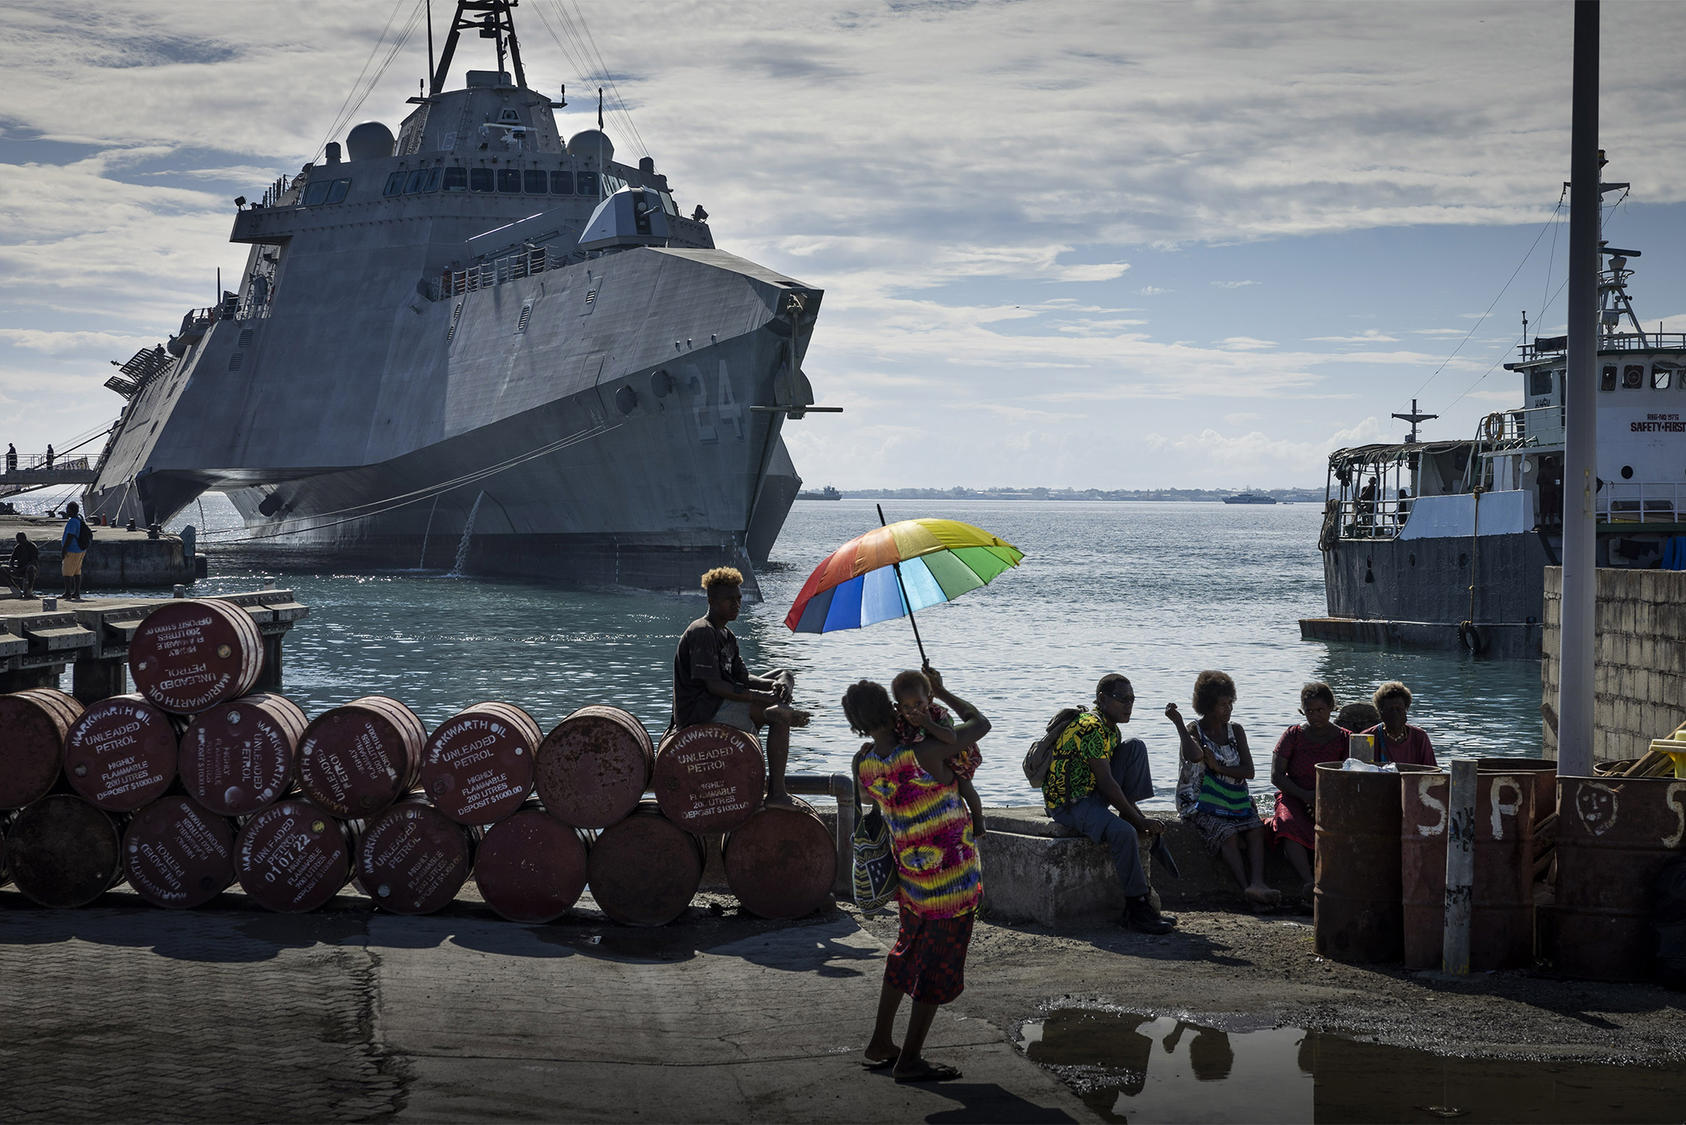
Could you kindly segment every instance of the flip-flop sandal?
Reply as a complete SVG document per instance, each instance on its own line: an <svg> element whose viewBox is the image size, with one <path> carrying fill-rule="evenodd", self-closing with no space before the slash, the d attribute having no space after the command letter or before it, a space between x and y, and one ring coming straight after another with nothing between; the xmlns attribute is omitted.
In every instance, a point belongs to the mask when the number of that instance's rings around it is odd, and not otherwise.
<svg viewBox="0 0 1686 1125"><path fill-rule="evenodd" d="M920 1071L905 1075L895 1075L896 1083L915 1083L948 1081L962 1078L962 1072L957 1068L946 1064L928 1063Z"/></svg>
<svg viewBox="0 0 1686 1125"><path fill-rule="evenodd" d="M864 1070L871 1071L880 1071L893 1066L896 1061L894 1057L882 1059L865 1059L860 1061L860 1065Z"/></svg>

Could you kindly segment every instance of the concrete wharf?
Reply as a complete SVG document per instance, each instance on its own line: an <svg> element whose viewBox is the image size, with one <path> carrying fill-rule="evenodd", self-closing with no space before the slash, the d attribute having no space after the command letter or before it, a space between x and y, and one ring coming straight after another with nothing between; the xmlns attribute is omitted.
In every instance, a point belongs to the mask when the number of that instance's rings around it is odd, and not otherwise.
<svg viewBox="0 0 1686 1125"><path fill-rule="evenodd" d="M84 705L131 691L128 670L128 647L140 623L153 611L173 598L87 598L77 603L51 598L30 601L0 599L0 693L45 686L56 687L67 665L73 670L73 695ZM216 596L213 600L230 602L246 610L256 624L264 643L264 667L254 691L280 691L282 684L282 647L284 635L310 612L289 590L272 589Z"/></svg>
<svg viewBox="0 0 1686 1125"><path fill-rule="evenodd" d="M147 529L92 524L95 538L85 560L83 577L86 589L168 589L206 576L206 558L197 552L197 538L191 526L180 535L161 533L155 536ZM0 564L9 554L21 531L40 549L36 588L51 594L60 582L61 542L66 519L0 512ZM0 596L0 612L8 607Z"/></svg>

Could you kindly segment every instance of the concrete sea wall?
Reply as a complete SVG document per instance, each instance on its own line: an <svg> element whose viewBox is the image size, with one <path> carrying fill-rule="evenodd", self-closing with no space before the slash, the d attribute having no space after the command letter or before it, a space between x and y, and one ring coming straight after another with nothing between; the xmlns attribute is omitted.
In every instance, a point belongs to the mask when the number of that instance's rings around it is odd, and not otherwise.
<svg viewBox="0 0 1686 1125"><path fill-rule="evenodd" d="M1597 573L1594 733L1594 761L1616 761L1642 757L1652 739L1662 737L1686 720L1686 572L1600 568ZM1542 701L1550 718L1543 725L1544 754L1549 758L1557 757L1556 707L1558 701L1562 598L1562 568L1546 568L1542 672Z"/></svg>

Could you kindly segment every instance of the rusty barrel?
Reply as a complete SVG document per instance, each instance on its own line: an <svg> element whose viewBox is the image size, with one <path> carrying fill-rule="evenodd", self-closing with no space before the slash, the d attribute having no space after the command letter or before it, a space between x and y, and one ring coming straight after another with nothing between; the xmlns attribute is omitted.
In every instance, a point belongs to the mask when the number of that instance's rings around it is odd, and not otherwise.
<svg viewBox="0 0 1686 1125"><path fill-rule="evenodd" d="M304 912L316 909L332 899L351 879L356 840L355 829L308 800L285 798L245 820L236 839L235 864L237 878L248 895L269 910L286 913Z"/></svg>
<svg viewBox="0 0 1686 1125"><path fill-rule="evenodd" d="M1341 961L1372 962L1399 960L1403 944L1401 857L1401 775L1393 772L1347 771L1336 761L1316 766L1315 893L1314 936L1317 953Z"/></svg>
<svg viewBox="0 0 1686 1125"><path fill-rule="evenodd" d="M1558 971L1573 978L1614 980L1641 979L1652 974L1655 952L1651 921L1651 886L1663 864L1679 854L1686 835L1686 781L1664 778L1611 778L1559 777L1559 817L1556 842L1557 866L1556 899L1548 932L1547 951Z"/></svg>
<svg viewBox="0 0 1686 1125"><path fill-rule="evenodd" d="M760 744L755 735L724 724L706 723L669 731L658 748L652 785L663 813L685 830L693 832L728 831L744 823L762 803L766 784L766 768Z"/></svg>
<svg viewBox="0 0 1686 1125"><path fill-rule="evenodd" d="M1485 772L1478 765L1470 933L1470 969L1476 971L1507 969L1530 964L1534 956L1533 833L1536 771ZM1401 775L1401 845L1403 960L1409 968L1439 968L1443 959L1449 802L1449 773L1437 771Z"/></svg>
<svg viewBox="0 0 1686 1125"><path fill-rule="evenodd" d="M663 815L655 802L643 801L624 819L598 833L588 858L588 880L593 898L609 919L626 925L659 926L672 921L685 911L700 885L704 864L704 848L699 838L683 830Z"/></svg>
<svg viewBox="0 0 1686 1125"><path fill-rule="evenodd" d="M0 810L0 886L4 885L11 880L10 866L6 842L6 837L10 827L12 814Z"/></svg>
<svg viewBox="0 0 1686 1125"><path fill-rule="evenodd" d="M0 809L22 808L44 796L52 789L61 772L65 742L71 728L84 709L72 696L53 688L35 688L0 696Z"/></svg>
<svg viewBox="0 0 1686 1125"><path fill-rule="evenodd" d="M445 816L417 791L399 800L370 822L358 845L355 874L358 885L382 909L405 916L435 913L451 903L473 869L477 831Z"/></svg>
<svg viewBox="0 0 1686 1125"><path fill-rule="evenodd" d="M7 833L7 850L15 887L38 905L57 908L86 906L123 879L120 845L120 825L114 817L73 794L57 793L44 797L18 813Z"/></svg>
<svg viewBox="0 0 1686 1125"><path fill-rule="evenodd" d="M476 854L474 877L484 901L499 915L511 921L530 923L550 922L574 906L586 886L592 833L566 824L546 812L535 798L518 811L487 829Z"/></svg>
<svg viewBox="0 0 1686 1125"><path fill-rule="evenodd" d="M379 813L414 787L419 775L421 755L428 733L418 717L403 704L385 696L365 696L321 714L308 725L299 743L298 778L304 795L334 815L343 818L369 818Z"/></svg>
<svg viewBox="0 0 1686 1125"><path fill-rule="evenodd" d="M428 738L423 749L420 774L422 788L437 810L460 824L485 825L498 821L520 809L534 788L536 754L543 735L533 718L519 707L499 702L483 702L462 710L439 725Z"/></svg>
<svg viewBox="0 0 1686 1125"><path fill-rule="evenodd" d="M133 814L123 837L123 863L129 885L144 899L155 906L176 909L193 908L207 903L235 882L234 852L236 825L231 818L211 813L187 796L176 794L164 796Z"/></svg>
<svg viewBox="0 0 1686 1125"><path fill-rule="evenodd" d="M258 693L224 703L194 716L181 739L179 772L184 789L210 812L226 816L249 816L262 810L293 790L298 744L308 723L304 712L293 701L274 693Z"/></svg>
<svg viewBox="0 0 1686 1125"><path fill-rule="evenodd" d="M131 812L162 796L177 776L179 741L178 721L137 693L109 698L90 704L67 733L64 751L64 772L70 787L95 806L110 811Z"/></svg>
<svg viewBox="0 0 1686 1125"><path fill-rule="evenodd" d="M536 770L536 789L550 814L579 828L601 828L616 823L637 807L650 781L653 753L649 734L636 718L622 709L594 704L575 710L552 730L539 748Z"/></svg>
<svg viewBox="0 0 1686 1125"><path fill-rule="evenodd" d="M213 600L179 599L167 601L147 615L136 630L129 647L129 665L136 686L145 697L165 711L189 716L250 692L263 670L264 654L262 638L248 611L234 604Z"/></svg>
<svg viewBox="0 0 1686 1125"><path fill-rule="evenodd" d="M837 848L831 832L809 804L800 801L794 806L766 805L725 836L722 856L728 885L745 909L765 919L788 919L801 917L831 903L837 864Z"/></svg>
<svg viewBox="0 0 1686 1125"><path fill-rule="evenodd" d="M1482 773L1509 773L1523 776L1529 783L1534 792L1533 805L1533 815L1535 824L1553 814L1557 805L1557 762L1548 760L1524 758L1483 757L1477 759L1477 770Z"/></svg>

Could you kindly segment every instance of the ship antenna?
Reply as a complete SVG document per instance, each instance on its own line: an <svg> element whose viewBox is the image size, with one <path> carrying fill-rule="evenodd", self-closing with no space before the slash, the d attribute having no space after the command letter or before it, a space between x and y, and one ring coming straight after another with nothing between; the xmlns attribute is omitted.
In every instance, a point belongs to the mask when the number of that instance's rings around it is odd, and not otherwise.
<svg viewBox="0 0 1686 1125"><path fill-rule="evenodd" d="M434 74L436 67L433 30L431 11L431 0L426 1L426 16L428 47L428 70L430 78ZM438 93L436 88L432 93Z"/></svg>
<svg viewBox="0 0 1686 1125"><path fill-rule="evenodd" d="M457 0L457 8L437 66L433 71L431 82L432 92L436 94L441 91L461 33L470 29L482 37L496 40L499 72L503 69L506 49L514 69L516 84L525 89L526 81L513 22L512 9L518 0ZM481 13L477 20L466 17L471 13ZM431 42L431 22L429 28Z"/></svg>
<svg viewBox="0 0 1686 1125"><path fill-rule="evenodd" d="M598 128L600 132L604 127L603 115L604 91L602 87L599 87L599 96L597 114Z"/></svg>

